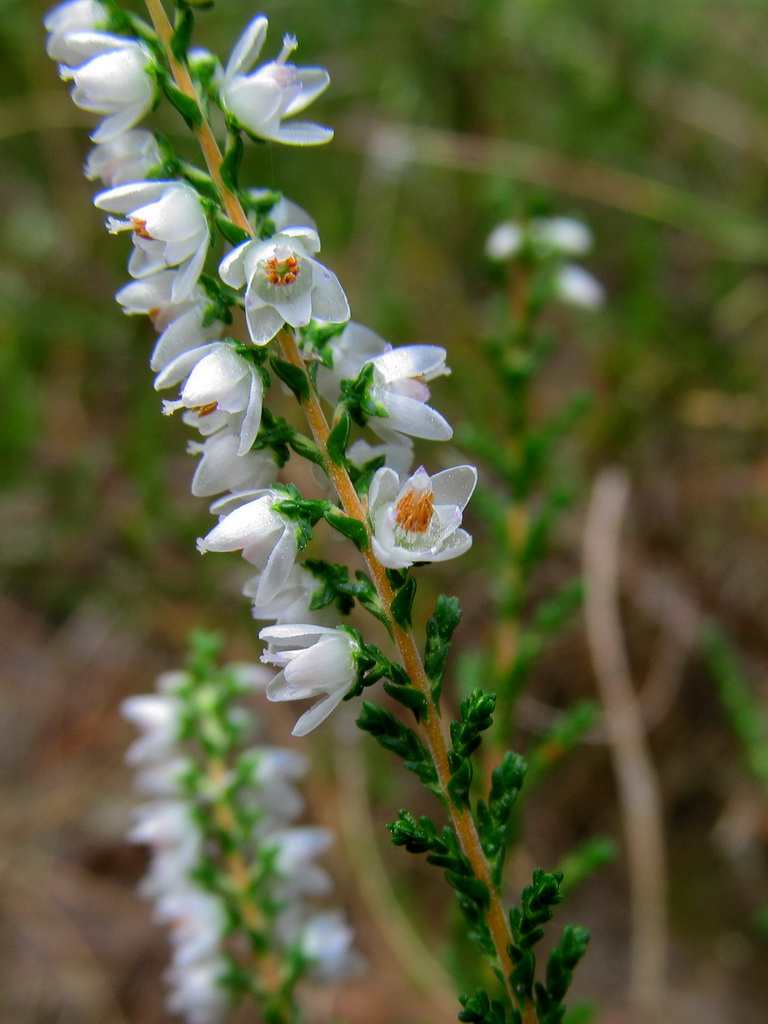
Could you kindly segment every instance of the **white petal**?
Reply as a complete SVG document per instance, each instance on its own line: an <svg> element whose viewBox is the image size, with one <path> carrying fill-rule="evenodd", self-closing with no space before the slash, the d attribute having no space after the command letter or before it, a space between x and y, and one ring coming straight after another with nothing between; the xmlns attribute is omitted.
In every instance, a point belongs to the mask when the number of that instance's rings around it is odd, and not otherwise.
<svg viewBox="0 0 768 1024"><path fill-rule="evenodd" d="M349 319L350 309L346 296L335 274L316 261L312 260L313 268L313 283L312 300L313 312L316 317L334 323L342 323Z"/></svg>
<svg viewBox="0 0 768 1024"><path fill-rule="evenodd" d="M306 735L324 721L342 701L346 691L340 690L322 699L301 715L292 731L292 735L299 737Z"/></svg>
<svg viewBox="0 0 768 1024"><path fill-rule="evenodd" d="M246 241L238 246L225 256L219 266L219 275L224 282L231 287L238 289L243 287L246 282L245 270L243 260L248 250L254 246L253 241Z"/></svg>
<svg viewBox="0 0 768 1024"><path fill-rule="evenodd" d="M434 492L436 504L456 504L463 510L468 502L475 488L477 481L477 471L475 467L470 465L464 465L445 470L434 475L431 479L432 488Z"/></svg>
<svg viewBox="0 0 768 1024"><path fill-rule="evenodd" d="M372 550L375 557L385 568L396 569L403 569L412 565L414 561L419 560L417 555L411 555L403 549L394 546L390 547L384 547L374 534L372 538Z"/></svg>
<svg viewBox="0 0 768 1024"><path fill-rule="evenodd" d="M179 383L190 375L195 366L210 353L214 352L221 347L223 343L218 342L208 344L183 352L160 372L156 378L154 384L155 390L161 390Z"/></svg>
<svg viewBox="0 0 768 1024"><path fill-rule="evenodd" d="M441 561L450 559L458 556L466 552L472 545L472 536L463 529L457 529L448 539L445 544L429 556L428 561ZM417 555L415 560L422 560Z"/></svg>
<svg viewBox="0 0 768 1024"><path fill-rule="evenodd" d="M285 323L284 317L272 306L263 306L259 308L253 307L246 307L246 319L250 336L254 344L258 346L264 346L278 333Z"/></svg>
<svg viewBox="0 0 768 1024"><path fill-rule="evenodd" d="M284 530L282 535L272 551L263 570L256 595L256 604L265 604L274 597L287 580L296 558L298 547L296 536L292 526L288 526Z"/></svg>
<svg viewBox="0 0 768 1024"><path fill-rule="evenodd" d="M128 314L138 313L146 314L159 307L170 303L171 288L176 274L175 270L164 270L152 278L130 282L117 292L115 298L124 307L124 311Z"/></svg>
<svg viewBox="0 0 768 1024"><path fill-rule="evenodd" d="M148 112L151 105L151 96L145 100L141 100L127 105L122 109L107 117L90 135L91 141L98 144L106 143L116 138L121 134L135 125Z"/></svg>
<svg viewBox="0 0 768 1024"><path fill-rule="evenodd" d="M263 499L257 499L235 509L222 519L197 545L201 551L207 550L220 552L238 550L246 545L268 540L282 528L282 522Z"/></svg>
<svg viewBox="0 0 768 1024"><path fill-rule="evenodd" d="M310 122L287 122L280 125L271 138L284 144L304 146L324 144L332 140L334 133L333 129Z"/></svg>
<svg viewBox="0 0 768 1024"><path fill-rule="evenodd" d="M378 505L394 502L400 489L400 480L396 472L390 468L385 466L376 471L371 481L368 497L369 501L369 507L374 513Z"/></svg>
<svg viewBox="0 0 768 1024"><path fill-rule="evenodd" d="M199 347L221 334L224 325L216 320L206 328L202 326L202 311L198 306L194 306L171 321L159 337L150 359L150 367L153 371L158 372L175 360L180 355L194 347Z"/></svg>
<svg viewBox="0 0 768 1024"><path fill-rule="evenodd" d="M259 430L262 414L263 392L263 384L260 374L252 369L251 374L250 395L246 413L240 431L240 441L237 454L242 456L251 449Z"/></svg>
<svg viewBox="0 0 768 1024"><path fill-rule="evenodd" d="M258 57L266 37L268 26L268 19L263 15L259 15L250 22L236 42L224 72L225 83L229 81L235 74L247 72L253 65Z"/></svg>
<svg viewBox="0 0 768 1024"><path fill-rule="evenodd" d="M182 263L179 268L179 274L173 285L172 298L174 302L181 302L188 298L198 281L204 265L210 241L207 229L205 235L196 251L186 263Z"/></svg>
<svg viewBox="0 0 768 1024"><path fill-rule="evenodd" d="M434 409L422 402L407 396L390 392L381 396L381 402L391 418L384 424L415 437L433 440L449 440L453 434L453 429L446 419ZM370 421L371 428L375 430L377 421L374 419Z"/></svg>
<svg viewBox="0 0 768 1024"><path fill-rule="evenodd" d="M110 212L126 214L136 210L143 206L157 201L174 183L167 181L151 181L130 183L99 192L92 201L96 207Z"/></svg>
<svg viewBox="0 0 768 1024"><path fill-rule="evenodd" d="M385 382L389 383L401 379L415 377L431 377L436 371L445 366L446 351L443 347L428 345L409 345L395 348L377 357L373 361L377 371Z"/></svg>
<svg viewBox="0 0 768 1024"><path fill-rule="evenodd" d="M321 247L321 243L317 231L310 227L305 225L299 226L291 226L287 227L280 232L280 236L276 236L273 241L281 236L285 236L298 243L305 249L307 253L315 253L319 251Z"/></svg>
<svg viewBox="0 0 768 1024"><path fill-rule="evenodd" d="M333 634L337 631L331 628L314 624L285 624L263 628L259 633L259 638L268 643L279 641L288 641L297 646L302 646L307 640L313 640L322 635Z"/></svg>
<svg viewBox="0 0 768 1024"><path fill-rule="evenodd" d="M301 67L296 69L297 75L297 80L301 86L301 92L285 107L284 116L291 116L302 111L314 101L328 86L330 82L330 76L327 70L319 67Z"/></svg>

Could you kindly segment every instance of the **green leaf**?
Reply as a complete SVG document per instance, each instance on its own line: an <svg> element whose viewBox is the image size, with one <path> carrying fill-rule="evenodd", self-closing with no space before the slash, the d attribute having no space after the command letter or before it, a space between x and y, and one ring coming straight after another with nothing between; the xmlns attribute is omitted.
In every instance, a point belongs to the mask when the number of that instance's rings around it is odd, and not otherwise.
<svg viewBox="0 0 768 1024"><path fill-rule="evenodd" d="M327 512L325 518L331 527L352 541L359 550L366 550L369 546L369 535L365 524L355 518L339 512Z"/></svg>
<svg viewBox="0 0 768 1024"><path fill-rule="evenodd" d="M172 80L165 72L158 76L162 89L170 103L179 111L188 126L192 129L201 127L203 123L203 116L197 100L186 95Z"/></svg>
<svg viewBox="0 0 768 1024"><path fill-rule="evenodd" d="M477 688L460 703L460 720L451 722L450 731L452 746L452 754L459 760L470 756L480 745L482 741L480 734L492 725L496 699L495 694L488 694Z"/></svg>
<svg viewBox="0 0 768 1024"><path fill-rule="evenodd" d="M236 224L226 216L223 212L220 211L215 214L215 224L225 240L236 246L241 244L251 238L250 233L240 226Z"/></svg>
<svg viewBox="0 0 768 1024"><path fill-rule="evenodd" d="M463 1009L457 1019L465 1024L507 1024L507 1020L504 1005L496 999L492 1001L484 990L478 988L472 996L461 995L460 999Z"/></svg>
<svg viewBox="0 0 768 1024"><path fill-rule="evenodd" d="M340 414L336 423L331 431L326 445L329 456L336 466L343 467L347 464L346 453L350 434L351 418L347 409L343 409Z"/></svg>
<svg viewBox="0 0 768 1024"><path fill-rule="evenodd" d="M470 760L466 759L459 763L448 784L448 791L452 801L459 811L465 806L468 810L471 805L469 794L473 775L473 768Z"/></svg>
<svg viewBox="0 0 768 1024"><path fill-rule="evenodd" d="M315 443L309 438L295 430L289 443L293 450L300 456L317 465L322 469L326 469L326 460L322 453Z"/></svg>
<svg viewBox="0 0 768 1024"><path fill-rule="evenodd" d="M316 610L335 602L340 611L345 614L351 611L355 600L372 615L388 626L389 619L379 599L374 584L362 570L357 570L354 580L350 579L348 567L342 565L328 563L323 560L307 559L304 564L323 584L313 597L310 608Z"/></svg>
<svg viewBox="0 0 768 1024"><path fill-rule="evenodd" d="M432 820L426 816L420 816L417 820L408 810L400 810L398 820L386 826L392 834L392 841L394 845L404 846L409 852L418 853L433 852L444 855L448 852L448 846L441 836Z"/></svg>
<svg viewBox="0 0 768 1024"><path fill-rule="evenodd" d="M502 871L511 829L510 815L520 791L527 768L525 758L507 751L501 764L494 769L488 803L482 800L478 801L476 809L477 823L483 849L490 862L492 880L496 885L500 884Z"/></svg>
<svg viewBox="0 0 768 1024"><path fill-rule="evenodd" d="M432 698L435 705L439 704L445 667L453 633L461 618L461 611L458 598L441 595L438 599L434 615L428 620L426 630L425 670L431 685Z"/></svg>
<svg viewBox="0 0 768 1024"><path fill-rule="evenodd" d="M383 688L387 694L407 708L412 711L417 721L419 721L428 716L428 706L426 698L421 692L409 686L396 685L390 682L385 682Z"/></svg>
<svg viewBox="0 0 768 1024"><path fill-rule="evenodd" d="M463 895L467 897L485 911L490 905L490 896L487 885L481 880L470 875L464 875L450 871L446 871L446 878L451 886Z"/></svg>
<svg viewBox="0 0 768 1024"><path fill-rule="evenodd" d="M194 17L190 8L186 7L177 11L175 20L174 29L170 42L170 47L174 57L181 63L186 63L189 47L194 27Z"/></svg>
<svg viewBox="0 0 768 1024"><path fill-rule="evenodd" d="M560 942L551 952L547 962L545 990L550 1004L555 1007L561 1005L566 995L572 979L574 969L586 952L589 940L589 932L586 928L569 925L564 928Z"/></svg>
<svg viewBox="0 0 768 1024"><path fill-rule="evenodd" d="M424 784L439 796L441 795L437 782L437 773L429 753L415 732L400 722L388 711L368 701L364 701L356 724L361 729L370 733L382 747L392 751L403 759L405 767L419 776Z"/></svg>
<svg viewBox="0 0 768 1024"><path fill-rule="evenodd" d="M229 131L226 147L220 169L220 175L225 185L233 191L237 190L238 175L244 152L242 137L238 131Z"/></svg>
<svg viewBox="0 0 768 1024"><path fill-rule="evenodd" d="M276 374L289 388L300 402L308 401L310 396L309 382L304 370L276 356L271 356L270 365Z"/></svg>
<svg viewBox="0 0 768 1024"><path fill-rule="evenodd" d="M399 626L404 630L410 629L412 618L412 609L417 587L416 579L410 575L405 581L403 585L396 593L391 603L390 608L393 617Z"/></svg>

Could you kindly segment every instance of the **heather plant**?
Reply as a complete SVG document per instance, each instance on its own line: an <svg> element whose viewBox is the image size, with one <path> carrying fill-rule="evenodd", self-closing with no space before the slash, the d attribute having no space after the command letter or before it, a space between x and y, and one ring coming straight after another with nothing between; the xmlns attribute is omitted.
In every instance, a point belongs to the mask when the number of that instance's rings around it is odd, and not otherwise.
<svg viewBox="0 0 768 1024"><path fill-rule="evenodd" d="M400 761L437 800L435 816L402 809L389 826L392 842L443 870L478 956L487 962L483 986L460 994L462 1022L553 1024L563 1019L571 976L588 943L584 928L566 926L540 965L536 949L562 895L563 874L538 869L511 907L504 872L506 854L521 826L515 806L529 770L525 759L509 749L516 702L534 659L580 599L576 582L531 612L526 587L564 501L550 470L550 454L584 405L581 398L544 425L528 421L527 392L552 346L536 329L537 315L552 301L599 304L601 286L569 258L589 249L587 229L575 221L532 217L501 224L488 239L488 258L511 262L509 322L487 348L510 415L502 431L506 442L471 427L464 436L506 488L480 490L496 553L498 621L492 651L476 660L473 679L453 713L442 692L461 609L457 597L440 595L421 635L418 582L430 563L459 559L473 544L463 518L479 479L475 466L462 464L434 472L414 464L414 441L449 441L454 428L432 404L430 384L449 373L446 350L435 344L392 345L351 318L349 301L335 273L320 258L320 234L312 216L275 189L244 181L241 172L246 145L315 146L331 141L333 130L300 117L330 84L325 69L291 63L296 38L272 48L265 15L250 20L225 63L197 46L196 13L212 4L176 1L171 18L159 0L146 0L148 20L111 0L71 0L47 15L48 49L79 108L101 115L85 172L104 186L93 199L111 233L130 235L129 281L116 296L127 315L148 315L158 336L149 361L167 414L178 413L194 432L192 494L211 499L216 522L196 544L201 553L239 552L255 573L243 589L261 626L262 666L219 668L210 639L197 638L187 670L160 678L157 694L129 699L123 710L142 732L128 753L148 802L139 807L131 836L153 852L143 889L173 933L168 1008L196 1024L219 1021L238 998L254 997L269 1022L290 1022L302 1015L295 988L304 975L330 981L362 967L342 912L314 906L330 887L327 873L313 861L331 843L327 831L296 823L304 808L297 786L307 763L298 751L249 745L257 700L313 702L299 713L292 734L300 738L322 725L342 701L357 702L357 725ZM160 134L139 126L160 102L170 102L198 142L203 161L194 163ZM566 751L592 719L592 709L576 708L531 755L534 776L549 764L544 749ZM335 534L335 562L323 557L322 539Z"/></svg>

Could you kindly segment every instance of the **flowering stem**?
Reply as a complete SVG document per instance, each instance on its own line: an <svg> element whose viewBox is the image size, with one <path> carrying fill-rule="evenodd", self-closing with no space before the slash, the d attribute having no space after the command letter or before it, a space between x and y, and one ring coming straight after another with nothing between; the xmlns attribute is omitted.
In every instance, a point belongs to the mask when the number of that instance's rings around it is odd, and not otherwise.
<svg viewBox="0 0 768 1024"><path fill-rule="evenodd" d="M416 642L410 630L403 630L391 615L390 608L395 596L384 568L372 554L369 545L364 554L370 573L388 617L393 637L413 686L422 693L433 708L423 723L424 738L434 763L442 793L448 794L451 775L448 760L448 747L436 706L432 703L431 690ZM475 823L469 810L456 807L446 794L446 803L458 840L475 876L486 885L490 903L487 915L487 922L511 1004L517 1002L510 980L513 965L508 951L512 938L507 916L502 905L500 893L493 882ZM364 524L370 537L370 530L365 509L346 470L334 463L326 452L330 429L316 393L312 392L302 403L315 441L325 456L327 470L346 514ZM202 122L196 132L210 173L218 189L228 217L252 236L254 232L237 197L223 182L220 172L222 155L204 112L200 107ZM146 0L146 5L156 31L165 48L168 61L178 87L200 106L197 94L188 71L173 55L170 45L173 29L160 0ZM293 336L283 328L279 336L283 358L305 374L306 366Z"/></svg>
<svg viewBox="0 0 768 1024"><path fill-rule="evenodd" d="M251 896L251 873L244 857L238 850L227 843L222 852L223 863L231 881L239 912L250 935L263 933L265 926L264 916L261 909ZM227 766L221 758L210 757L205 764L205 769L214 791L220 794L212 803L212 813L217 829L228 838L237 833L237 821L232 807L224 794L228 773ZM279 962L275 957L256 948L256 942L250 941L252 951L258 960L261 989L259 995L270 1001L280 1001L282 996L282 980ZM292 1014L286 1014L286 1019L291 1019Z"/></svg>

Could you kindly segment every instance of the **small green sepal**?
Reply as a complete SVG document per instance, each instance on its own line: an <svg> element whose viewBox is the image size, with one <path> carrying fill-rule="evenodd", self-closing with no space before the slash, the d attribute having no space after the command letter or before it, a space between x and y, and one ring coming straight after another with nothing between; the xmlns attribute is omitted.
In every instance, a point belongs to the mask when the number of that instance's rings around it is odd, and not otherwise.
<svg viewBox="0 0 768 1024"><path fill-rule="evenodd" d="M330 458L336 466L343 467L347 464L346 453L350 435L351 419L348 410L342 408L328 438L326 447Z"/></svg>
<svg viewBox="0 0 768 1024"><path fill-rule="evenodd" d="M223 212L219 211L215 215L215 224L219 231L226 241L233 245L237 246L250 239L251 237L250 233L240 226L231 221Z"/></svg>
<svg viewBox="0 0 768 1024"><path fill-rule="evenodd" d="M233 191L237 190L238 175L244 152L242 137L239 132L230 131L227 138L227 142L220 170L221 179L227 187Z"/></svg>
<svg viewBox="0 0 768 1024"><path fill-rule="evenodd" d="M352 541L360 551L367 550L370 542L366 526L360 520L337 511L332 511L325 514L326 520L332 528Z"/></svg>
<svg viewBox="0 0 768 1024"><path fill-rule="evenodd" d="M194 15L187 5L178 7L172 36L170 42L170 47L174 57L182 64L186 63L189 48L194 28Z"/></svg>
<svg viewBox="0 0 768 1024"><path fill-rule="evenodd" d="M309 382L306 374L303 370L289 362L274 355L270 357L270 364L275 373L295 395L299 402L305 402L309 400L310 394Z"/></svg>
<svg viewBox="0 0 768 1024"><path fill-rule="evenodd" d="M157 69L156 73L161 87L168 100L178 111L191 129L200 128L203 123L203 116L197 100L188 96L178 87L164 70Z"/></svg>
<svg viewBox="0 0 768 1024"><path fill-rule="evenodd" d="M405 686L386 681L383 685L385 692L394 699L413 712L417 722L428 717L428 706L426 698L421 692L410 686Z"/></svg>
<svg viewBox="0 0 768 1024"><path fill-rule="evenodd" d="M412 619L412 609L417 587L416 579L410 575L397 591L389 607L393 617L402 630L410 630Z"/></svg>

